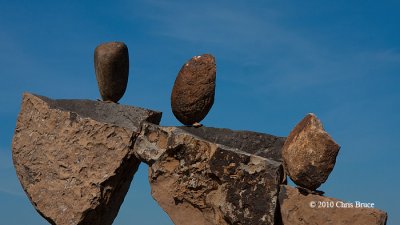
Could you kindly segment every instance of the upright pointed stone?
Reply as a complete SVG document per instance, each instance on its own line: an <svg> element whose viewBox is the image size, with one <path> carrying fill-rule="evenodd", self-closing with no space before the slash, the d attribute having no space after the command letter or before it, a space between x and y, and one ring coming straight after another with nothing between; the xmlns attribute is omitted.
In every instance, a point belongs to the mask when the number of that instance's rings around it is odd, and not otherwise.
<svg viewBox="0 0 400 225"><path fill-rule="evenodd" d="M129 59L128 48L124 43L120 42L108 42L100 45L96 47L94 54L94 63L96 76L101 97L105 101L109 101L117 103L123 96L125 92L127 86L129 73Z"/></svg>
<svg viewBox="0 0 400 225"><path fill-rule="evenodd" d="M171 96L171 105L173 113L175 116L182 124L187 125L202 126L198 123L204 119L210 110L214 102L216 74L216 69L215 58L209 54L205 54L200 56L196 56L183 65L175 81Z"/></svg>
<svg viewBox="0 0 400 225"><path fill-rule="evenodd" d="M13 162L19 179L23 188L36 210L51 224L64 225L110 225L116 216L140 162L134 155L133 147L142 122L146 121L158 124L161 118L161 113L139 108L87 100L53 100L45 97L29 94L24 94L21 110L19 114L12 145Z"/></svg>
<svg viewBox="0 0 400 225"><path fill-rule="evenodd" d="M312 191L317 189L321 184L325 182L333 169L335 164L337 155L339 151L340 147L323 128L322 124L314 114L309 114L300 121L290 133L283 146L282 155L285 169L291 179L298 185Z"/></svg>

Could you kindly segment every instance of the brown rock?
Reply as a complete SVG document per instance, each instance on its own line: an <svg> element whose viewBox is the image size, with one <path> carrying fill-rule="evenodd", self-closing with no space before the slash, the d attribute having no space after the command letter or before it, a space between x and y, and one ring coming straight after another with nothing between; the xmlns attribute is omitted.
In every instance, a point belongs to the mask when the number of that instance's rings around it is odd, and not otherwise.
<svg viewBox="0 0 400 225"><path fill-rule="evenodd" d="M116 216L130 185L133 176L140 162L134 155L133 145L139 131L140 123L144 121L158 123L161 117L161 113L138 108L87 100L52 100L45 97L28 94L24 94L22 106L18 119L13 140L13 159L17 174L22 186L36 210L52 224L63 225L87 224L102 225L111 224Z"/></svg>
<svg viewBox="0 0 400 225"><path fill-rule="evenodd" d="M104 101L108 101L117 102L121 99L125 92L127 86L129 73L129 59L128 48L124 43L120 42L108 42L100 45L96 47L94 54L94 59L95 71L101 96Z"/></svg>
<svg viewBox="0 0 400 225"><path fill-rule="evenodd" d="M347 224L356 225L385 225L387 220L387 214L380 210L373 208L359 207L356 202L351 203L332 198L312 194L306 195L300 193L298 189L283 185L282 184L279 196L279 201L282 220L284 225L349 225Z"/></svg>
<svg viewBox="0 0 400 225"><path fill-rule="evenodd" d="M323 128L321 123L314 114L309 114L299 123L298 123L290 133L284 145L282 152L283 160L285 169L291 179L299 186L312 190L316 190L320 185L326 181L335 164L337 155L340 147Z"/></svg>
<svg viewBox="0 0 400 225"><path fill-rule="evenodd" d="M199 122L205 118L214 103L216 72L216 66L214 56L207 54L194 57L185 64L181 69L175 81L171 97L171 105L173 113L180 122L186 125L192 125Z"/></svg>
<svg viewBox="0 0 400 225"><path fill-rule="evenodd" d="M227 145L212 142L181 129L174 127L160 127L155 125L145 124L135 144L135 150L138 157L150 164L149 171L149 177L152 190L152 196L167 213L176 225L226 225L231 224L252 225L273 224L277 218L277 198L278 190L283 174L281 163L238 150L235 146L242 146L238 143L233 143L233 146L226 146L230 143L222 141ZM223 136L223 130L219 136ZM198 129L207 129L203 127Z"/></svg>

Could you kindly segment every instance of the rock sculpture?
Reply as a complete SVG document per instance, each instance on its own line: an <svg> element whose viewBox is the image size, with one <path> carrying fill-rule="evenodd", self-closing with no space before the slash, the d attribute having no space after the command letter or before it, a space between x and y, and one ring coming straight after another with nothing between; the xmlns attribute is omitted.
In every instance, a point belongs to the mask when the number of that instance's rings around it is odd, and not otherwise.
<svg viewBox="0 0 400 225"><path fill-rule="evenodd" d="M192 125L196 127L201 126L200 121L203 120L208 113L214 102L216 74L216 66L214 57L208 53L200 56L196 56L183 65L176 79L172 90L171 99L171 105L173 113L178 120L185 125Z"/></svg>
<svg viewBox="0 0 400 225"><path fill-rule="evenodd" d="M102 97L103 101L113 102L117 103L121 99L125 92L127 86L129 73L129 59L128 48L124 43L120 42L108 42L100 45L96 47L94 54L94 63L96 76L101 97Z"/></svg>
<svg viewBox="0 0 400 225"><path fill-rule="evenodd" d="M314 114L309 114L301 120L290 133L285 142L282 152L283 160L285 169L291 179L298 185L311 191L316 190L320 185L326 181L335 164L337 155L340 147L323 128L322 124Z"/></svg>
<svg viewBox="0 0 400 225"><path fill-rule="evenodd" d="M357 224L386 225L387 214L377 209L362 207L331 198L313 194L315 189L326 180L335 163L339 147L323 129L321 122L312 114L307 115L293 130L287 138L254 132L205 127L158 127L162 113L140 108L87 100L53 100L46 97L25 93L13 139L12 154L17 176L34 207L49 223L60 225L110 225L116 216L139 164L143 162L149 165L149 178L152 196L167 213L176 225L252 225L256 224L281 225ZM285 185L285 169L300 188L293 188Z"/></svg>

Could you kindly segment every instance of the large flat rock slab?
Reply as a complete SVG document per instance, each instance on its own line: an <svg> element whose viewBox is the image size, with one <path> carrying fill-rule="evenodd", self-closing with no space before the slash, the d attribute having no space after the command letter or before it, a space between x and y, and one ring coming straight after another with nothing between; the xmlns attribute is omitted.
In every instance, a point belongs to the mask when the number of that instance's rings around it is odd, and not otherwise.
<svg viewBox="0 0 400 225"><path fill-rule="evenodd" d="M136 156L149 164L149 178L152 190L152 196L167 213L176 225L224 225L232 224L251 225L274 224L278 220L277 199L280 185L283 179L283 168L280 162L244 152L238 149L239 143L232 143L231 147L228 141L223 141L224 145L203 137L199 133L195 135L187 130L174 127L162 127L145 123L135 145Z"/></svg>
<svg viewBox="0 0 400 225"><path fill-rule="evenodd" d="M274 160L274 161L281 162L283 161L282 156L282 149L284 145L286 138L284 137L278 137L273 135L262 133L250 131L234 130L223 128L205 127L205 126L197 128L187 126L179 127L179 128L208 141L211 142L231 147L251 154Z"/></svg>
<svg viewBox="0 0 400 225"><path fill-rule="evenodd" d="M385 225L387 220L387 214L380 210L373 208L367 208L373 206L370 204L359 202L360 203L354 202L351 203L337 199L311 194L303 194L297 189L283 184L280 191L279 200L283 225L349 225L347 224L356 225Z"/></svg>
<svg viewBox="0 0 400 225"><path fill-rule="evenodd" d="M133 146L138 134L142 122L160 123L161 113L139 108L97 101L83 100L53 100L48 98L26 93L23 97L21 109L19 114L12 145L13 159L17 174L24 190L37 211L52 224L64 225L82 224L101 225L111 224L117 214L140 162L134 155Z"/></svg>

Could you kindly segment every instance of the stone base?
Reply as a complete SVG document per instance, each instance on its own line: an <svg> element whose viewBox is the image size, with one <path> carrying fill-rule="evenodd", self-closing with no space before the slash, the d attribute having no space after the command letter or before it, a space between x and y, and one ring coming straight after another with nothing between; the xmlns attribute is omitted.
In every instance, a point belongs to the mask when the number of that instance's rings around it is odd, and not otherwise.
<svg viewBox="0 0 400 225"><path fill-rule="evenodd" d="M139 108L95 101L85 100L52 100L45 97L29 94L24 94L21 110L18 119L12 146L13 159L17 174L24 190L37 211L52 224L63 225L81 224L102 225L108 225L112 223L117 214L140 162L134 155L133 146L143 121L159 123L161 117L161 113Z"/></svg>

